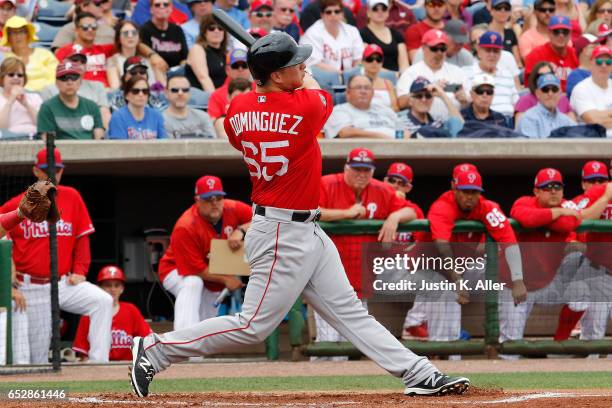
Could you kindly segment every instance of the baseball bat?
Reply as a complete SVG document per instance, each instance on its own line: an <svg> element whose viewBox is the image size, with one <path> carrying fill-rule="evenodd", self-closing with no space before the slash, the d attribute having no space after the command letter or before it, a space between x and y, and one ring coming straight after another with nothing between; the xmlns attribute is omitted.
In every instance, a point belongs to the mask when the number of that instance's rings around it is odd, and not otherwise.
<svg viewBox="0 0 612 408"><path fill-rule="evenodd" d="M222 303L223 303L226 297L231 294L230 290L228 288L224 288L216 299L214 303L213 302L213 306L217 307L218 306Z"/></svg>
<svg viewBox="0 0 612 408"><path fill-rule="evenodd" d="M242 26L233 19L224 11L220 9L213 9L213 16L218 23L231 35L234 37L248 48L250 48L256 40L253 36L246 31Z"/></svg>

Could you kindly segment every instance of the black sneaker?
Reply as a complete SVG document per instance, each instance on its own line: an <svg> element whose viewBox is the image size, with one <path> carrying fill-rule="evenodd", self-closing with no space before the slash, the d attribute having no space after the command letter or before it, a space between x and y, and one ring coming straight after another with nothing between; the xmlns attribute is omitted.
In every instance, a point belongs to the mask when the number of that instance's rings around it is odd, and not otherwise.
<svg viewBox="0 0 612 408"><path fill-rule="evenodd" d="M149 384L152 382L155 371L150 361L146 357L143 345L143 337L133 337L133 344L131 348L132 354L132 364L130 372L130 378L132 387L135 393L140 397L146 397L149 392Z"/></svg>
<svg viewBox="0 0 612 408"><path fill-rule="evenodd" d="M419 383L410 387L406 387L404 394L409 396L420 395L440 396L450 394L463 394L468 388L470 383L469 379L462 377L450 377L440 372L434 372L430 377Z"/></svg>

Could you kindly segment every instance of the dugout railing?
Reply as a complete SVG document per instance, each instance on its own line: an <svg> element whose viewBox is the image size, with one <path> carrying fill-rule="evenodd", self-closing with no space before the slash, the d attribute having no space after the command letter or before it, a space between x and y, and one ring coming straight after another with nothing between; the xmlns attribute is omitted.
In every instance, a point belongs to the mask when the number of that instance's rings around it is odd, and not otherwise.
<svg viewBox="0 0 612 408"><path fill-rule="evenodd" d="M494 358L499 354L516 354L530 356L549 354L569 354L580 355L612 353L612 340L583 340L571 339L563 341L545 340L528 340L499 342L498 296L494 291L488 291L483 304L484 310L484 336L480 339L449 341L412 341L402 340L403 344L419 355L485 355L490 358ZM353 221L323 222L319 224L330 235L377 235L384 221L373 220L357 220ZM305 356L347 356L356 357L362 354L349 342L311 342L302 348ZM487 259L484 279L498 281L498 254L497 245L486 245ZM595 232L612 233L612 221L602 220L587 220L582 222L577 232ZM454 232L486 232L484 224L474 221L460 221L455 224ZM398 232L429 231L429 222L425 220L416 220L408 223L400 224ZM523 230L516 221L510 220L515 231ZM487 242L494 243L493 239L487 234Z"/></svg>

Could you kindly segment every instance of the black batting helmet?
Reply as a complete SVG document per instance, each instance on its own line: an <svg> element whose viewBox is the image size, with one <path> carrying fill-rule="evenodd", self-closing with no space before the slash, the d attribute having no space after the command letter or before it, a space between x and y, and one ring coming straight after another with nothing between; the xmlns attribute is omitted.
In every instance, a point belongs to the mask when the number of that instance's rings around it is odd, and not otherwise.
<svg viewBox="0 0 612 408"><path fill-rule="evenodd" d="M307 60L312 52L312 45L303 45L299 46L293 38L288 34L284 32L273 32L263 37L258 39L250 48L247 55L247 62L252 75L259 85L263 85L267 80L272 72L276 71L283 68L300 64Z"/></svg>

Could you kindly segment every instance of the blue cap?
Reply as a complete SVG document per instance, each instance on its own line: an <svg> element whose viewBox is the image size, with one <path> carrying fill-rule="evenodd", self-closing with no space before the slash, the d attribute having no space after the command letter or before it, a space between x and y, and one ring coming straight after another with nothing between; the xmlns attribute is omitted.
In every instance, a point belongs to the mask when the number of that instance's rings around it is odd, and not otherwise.
<svg viewBox="0 0 612 408"><path fill-rule="evenodd" d="M491 4L493 8L494 7L498 5L506 3L507 4L511 4L511 1L509 0L492 0Z"/></svg>
<svg viewBox="0 0 612 408"><path fill-rule="evenodd" d="M247 53L245 50L241 49L234 49L229 55L228 57L229 61L229 65L232 65L237 62L246 62L247 60Z"/></svg>
<svg viewBox="0 0 612 408"><path fill-rule="evenodd" d="M496 48L503 49L503 37L500 33L492 31L487 31L480 37L479 42L479 47L490 48Z"/></svg>
<svg viewBox="0 0 612 408"><path fill-rule="evenodd" d="M414 94L420 92L424 90L430 85L431 85L431 82L427 79L425 77L419 76L412 83L410 87L410 93Z"/></svg>
<svg viewBox="0 0 612 408"><path fill-rule="evenodd" d="M549 85L554 85L558 87L560 87L560 81L554 74L548 73L543 75L542 75L538 78L537 83L537 89L541 89Z"/></svg>
<svg viewBox="0 0 612 408"><path fill-rule="evenodd" d="M562 29L566 29L571 30L572 28L570 21L568 17L559 15L555 15L550 18L548 25L548 29L552 30L561 28Z"/></svg>

